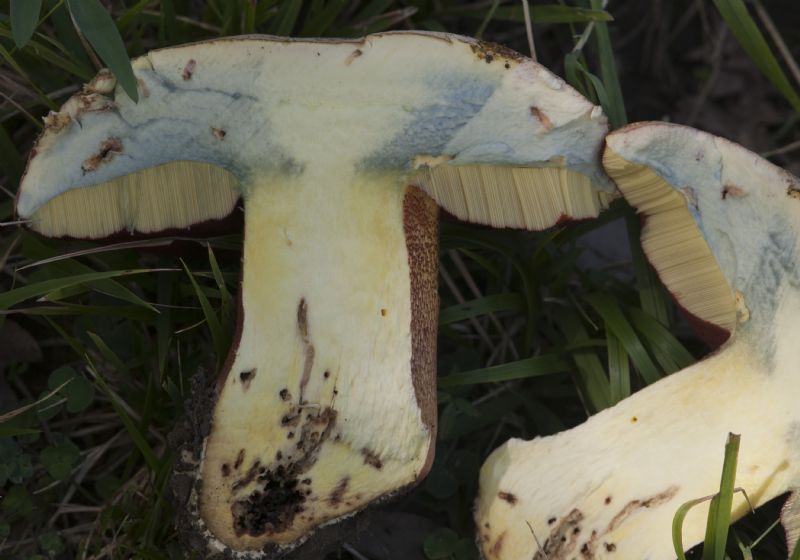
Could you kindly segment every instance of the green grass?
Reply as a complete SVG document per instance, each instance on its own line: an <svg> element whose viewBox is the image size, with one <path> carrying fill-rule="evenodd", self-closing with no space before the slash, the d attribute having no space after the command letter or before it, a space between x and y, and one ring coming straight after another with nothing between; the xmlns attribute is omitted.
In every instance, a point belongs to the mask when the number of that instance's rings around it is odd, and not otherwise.
<svg viewBox="0 0 800 560"><path fill-rule="evenodd" d="M182 558L174 533L167 485L173 458L168 435L182 414L195 376L200 370L211 376L224 358L231 339L239 270L241 234L202 240L143 240L112 245L46 240L13 225L0 228L0 324L8 354L0 353L0 495L0 558L51 558L70 550L76 557L128 558ZM680 320L638 246L638 220L624 204L617 203L597 221L540 233L493 231L445 222L441 229L440 420L437 458L428 480L396 506L429 519L435 525L423 543L428 558L476 559L471 514L480 464L490 451L508 438L550 434L575 425L640 388L687 365L706 351ZM388 29L414 28L450 31L508 42L525 52L521 5L512 2L400 1L208 0L197 13L188 0L114 2L113 20L97 10L94 0L33 2L0 0L0 55L3 77L14 86L0 107L0 223L13 221L13 199L30 145L41 128L39 117L60 104L95 73L98 59L118 73L126 90L134 94L126 59L156 47L241 33L352 37ZM592 2L531 3L537 38L569 45L558 61L571 84L604 107L615 127L626 123L626 106L615 63L613 13ZM613 220L625 220L633 257L631 282L621 280L616 267L586 271L578 265L580 237ZM716 2L759 66L793 104L795 98L736 2ZM713 524L714 558L723 558L726 497ZM749 558L739 547L729 538L731 558ZM183 261L167 244L179 242Z"/></svg>
<svg viewBox="0 0 800 560"><path fill-rule="evenodd" d="M691 509L704 502L710 501L706 529L706 533L703 545L703 560L724 560L731 515L731 511L735 482L736 468L740 443L740 435L730 433L725 448L725 452L719 492L712 496L694 499L685 503L677 510L673 522L673 543L678 560L686 560L683 543L682 528L686 516Z"/></svg>

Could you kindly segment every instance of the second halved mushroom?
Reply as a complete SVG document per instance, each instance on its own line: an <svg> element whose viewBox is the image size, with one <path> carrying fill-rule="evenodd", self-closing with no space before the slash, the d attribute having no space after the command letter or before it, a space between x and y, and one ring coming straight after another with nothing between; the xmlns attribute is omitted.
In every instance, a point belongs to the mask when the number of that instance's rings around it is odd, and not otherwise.
<svg viewBox="0 0 800 560"><path fill-rule="evenodd" d="M270 38L229 39L157 51L133 62L142 93L138 106L122 96L109 97L114 84L100 79L49 118L20 191L17 210L38 232L96 239L121 230L155 232L226 216L240 195L246 204L240 327L205 418L211 427L183 454L176 469L185 486L186 516L199 544L217 551L261 551L277 556L302 544L318 527L340 520L419 481L431 466L435 436L435 349L437 318L437 203L462 219L490 225L542 229L563 219L595 217L612 189L597 165L606 124L601 112L544 68L508 50L450 35L403 33L372 36L360 41L294 41Z"/></svg>
<svg viewBox="0 0 800 560"><path fill-rule="evenodd" d="M566 559L575 557L665 560L675 558L671 530L673 516L681 503L715 493L718 487L727 433L742 434L736 485L744 488L755 506L800 486L800 374L800 345L793 339L800 310L800 181L737 144L685 127L655 123L630 126L609 135L603 161L606 169L629 202L647 219L641 235L644 251L677 301L718 339L731 338L714 355L647 388L567 432L527 442L513 439L494 452L483 466L476 516L483 553L487 559ZM707 506L690 511L683 528L684 545L688 547L703 539ZM733 517L738 518L749 509L742 496L736 496ZM787 506L785 520L796 514Z"/></svg>

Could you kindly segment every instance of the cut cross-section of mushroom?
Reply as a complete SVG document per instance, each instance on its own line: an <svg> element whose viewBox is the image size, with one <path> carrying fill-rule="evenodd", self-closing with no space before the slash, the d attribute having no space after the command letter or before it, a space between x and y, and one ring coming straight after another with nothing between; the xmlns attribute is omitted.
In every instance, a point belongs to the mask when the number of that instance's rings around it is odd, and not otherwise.
<svg viewBox="0 0 800 560"><path fill-rule="evenodd" d="M663 560L675 558L671 530L673 515L683 502L713 494L719 485L724 446L728 432L742 434L735 485L744 488L755 506L800 485L800 374L800 346L792 339L800 312L800 180L734 143L687 127L648 122L627 127L607 136L603 164L625 197L646 219L642 234L643 249L678 303L719 339L729 339L714 355L646 388L568 432L527 442L513 439L494 452L482 467L476 518L482 551L486 559L636 558ZM708 504L691 510L683 525L684 546L689 547L703 539ZM733 519L749 511L745 500L738 494L734 501ZM783 520L792 522L794 506L787 506Z"/></svg>
<svg viewBox="0 0 800 560"><path fill-rule="evenodd" d="M277 556L304 542L320 525L328 525L418 482L431 466L435 436L435 351L437 316L437 203L465 220L505 227L545 228L565 219L594 218L615 190L598 165L607 122L601 112L549 71L511 51L457 36L417 33L374 35L358 41L317 41L251 37L216 41L156 51L133 62L141 93L138 105L119 93L112 101L113 82L105 73L49 118L26 173L16 209L35 229L48 235L99 238L120 231L152 233L225 217L242 197L246 209L239 331L207 412L209 432L200 434L198 447L185 450L176 469L185 489L180 495L198 543L218 551L261 551Z"/></svg>

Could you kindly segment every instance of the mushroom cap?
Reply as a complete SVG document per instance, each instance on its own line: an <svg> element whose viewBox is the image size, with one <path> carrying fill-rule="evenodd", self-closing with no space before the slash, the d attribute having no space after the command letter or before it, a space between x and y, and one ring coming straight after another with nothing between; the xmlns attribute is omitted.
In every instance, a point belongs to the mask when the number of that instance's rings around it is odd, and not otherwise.
<svg viewBox="0 0 800 560"><path fill-rule="evenodd" d="M37 210L66 191L113 181L112 187L119 189L119 178L175 162L206 162L209 169L184 164L185 169L169 169L172 179L161 184L227 184L227 195L206 186L200 204L210 196L222 196L217 214L231 211L240 189L246 192L254 177L300 173L310 167L353 167L364 172L391 172L411 176L420 156L446 156L446 166L470 165L528 167L559 166L587 177L595 189L610 195L615 190L599 168L599 147L607 128L603 113L545 68L501 47L454 35L417 32L375 34L358 40L295 40L264 36L228 38L152 51L132 62L140 91L139 104L128 99L106 71L45 120L46 127L33 152L18 195L17 213L37 226ZM123 216L89 237L103 237L111 228L138 230L137 217ZM63 223L55 235L85 236ZM170 208L180 204L180 192L161 204ZM130 181L152 185L152 177ZM159 204L151 201L152 212L157 212ZM203 177L184 178L190 172ZM102 211L103 203L92 209Z"/></svg>
<svg viewBox="0 0 800 560"><path fill-rule="evenodd" d="M721 273L715 280L728 284L721 288L727 291L732 317L721 326L731 333L737 327L747 331L771 323L784 288L797 282L798 271L794 264L798 250L797 243L800 227L800 179L735 143L689 127L665 123L637 123L608 134L605 149L628 162L650 168L683 199L685 210L696 225ZM662 209L646 200L633 199L620 184L626 198L648 217L657 214ZM671 266L697 266L682 257L680 242L672 244ZM658 270L662 256L650 253L649 258ZM674 292L680 304L684 294ZM755 336L764 338L765 333L759 332ZM692 289L699 290L702 286L695 285Z"/></svg>

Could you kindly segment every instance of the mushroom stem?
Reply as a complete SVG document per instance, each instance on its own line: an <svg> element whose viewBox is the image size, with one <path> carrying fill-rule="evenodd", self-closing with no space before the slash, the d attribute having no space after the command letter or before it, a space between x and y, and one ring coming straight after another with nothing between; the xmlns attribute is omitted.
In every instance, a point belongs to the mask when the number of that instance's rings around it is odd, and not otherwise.
<svg viewBox="0 0 800 560"><path fill-rule="evenodd" d="M797 343L788 342L774 351L775 369L766 368L764 352L743 335L724 347L720 352L647 388L567 432L531 441L511 440L492 454L481 470L481 488L476 514L481 548L486 559L506 559L621 558L672 559L671 522L678 507L687 501L717 492L726 437L730 431L742 434L735 486L743 487L755 507L784 492L800 479L800 464L796 442L800 433L800 414L795 399L800 389L800 376L793 375L800 353ZM703 540L707 508L707 504L691 509L684 523L684 547ZM777 325L800 313L800 301L795 297L779 314ZM734 499L733 518L741 517L750 508L739 493ZM531 528L542 546L538 549Z"/></svg>
<svg viewBox="0 0 800 560"><path fill-rule="evenodd" d="M222 543L237 550L262 548L266 542L279 545L297 544L320 524L351 513L420 479L432 459L434 401L422 402L433 397L433 365L415 368L421 357L412 324L436 329L437 210L434 202L415 188L404 188L399 176L357 176L352 173L307 171L297 176L263 179L245 190L246 210L242 292L244 315L240 338L230 369L222 374L212 431L206 445L202 472L201 515L209 529ZM408 218L423 224L407 236ZM415 304L411 292L422 285ZM408 205L415 205L413 219L408 217Z"/></svg>

